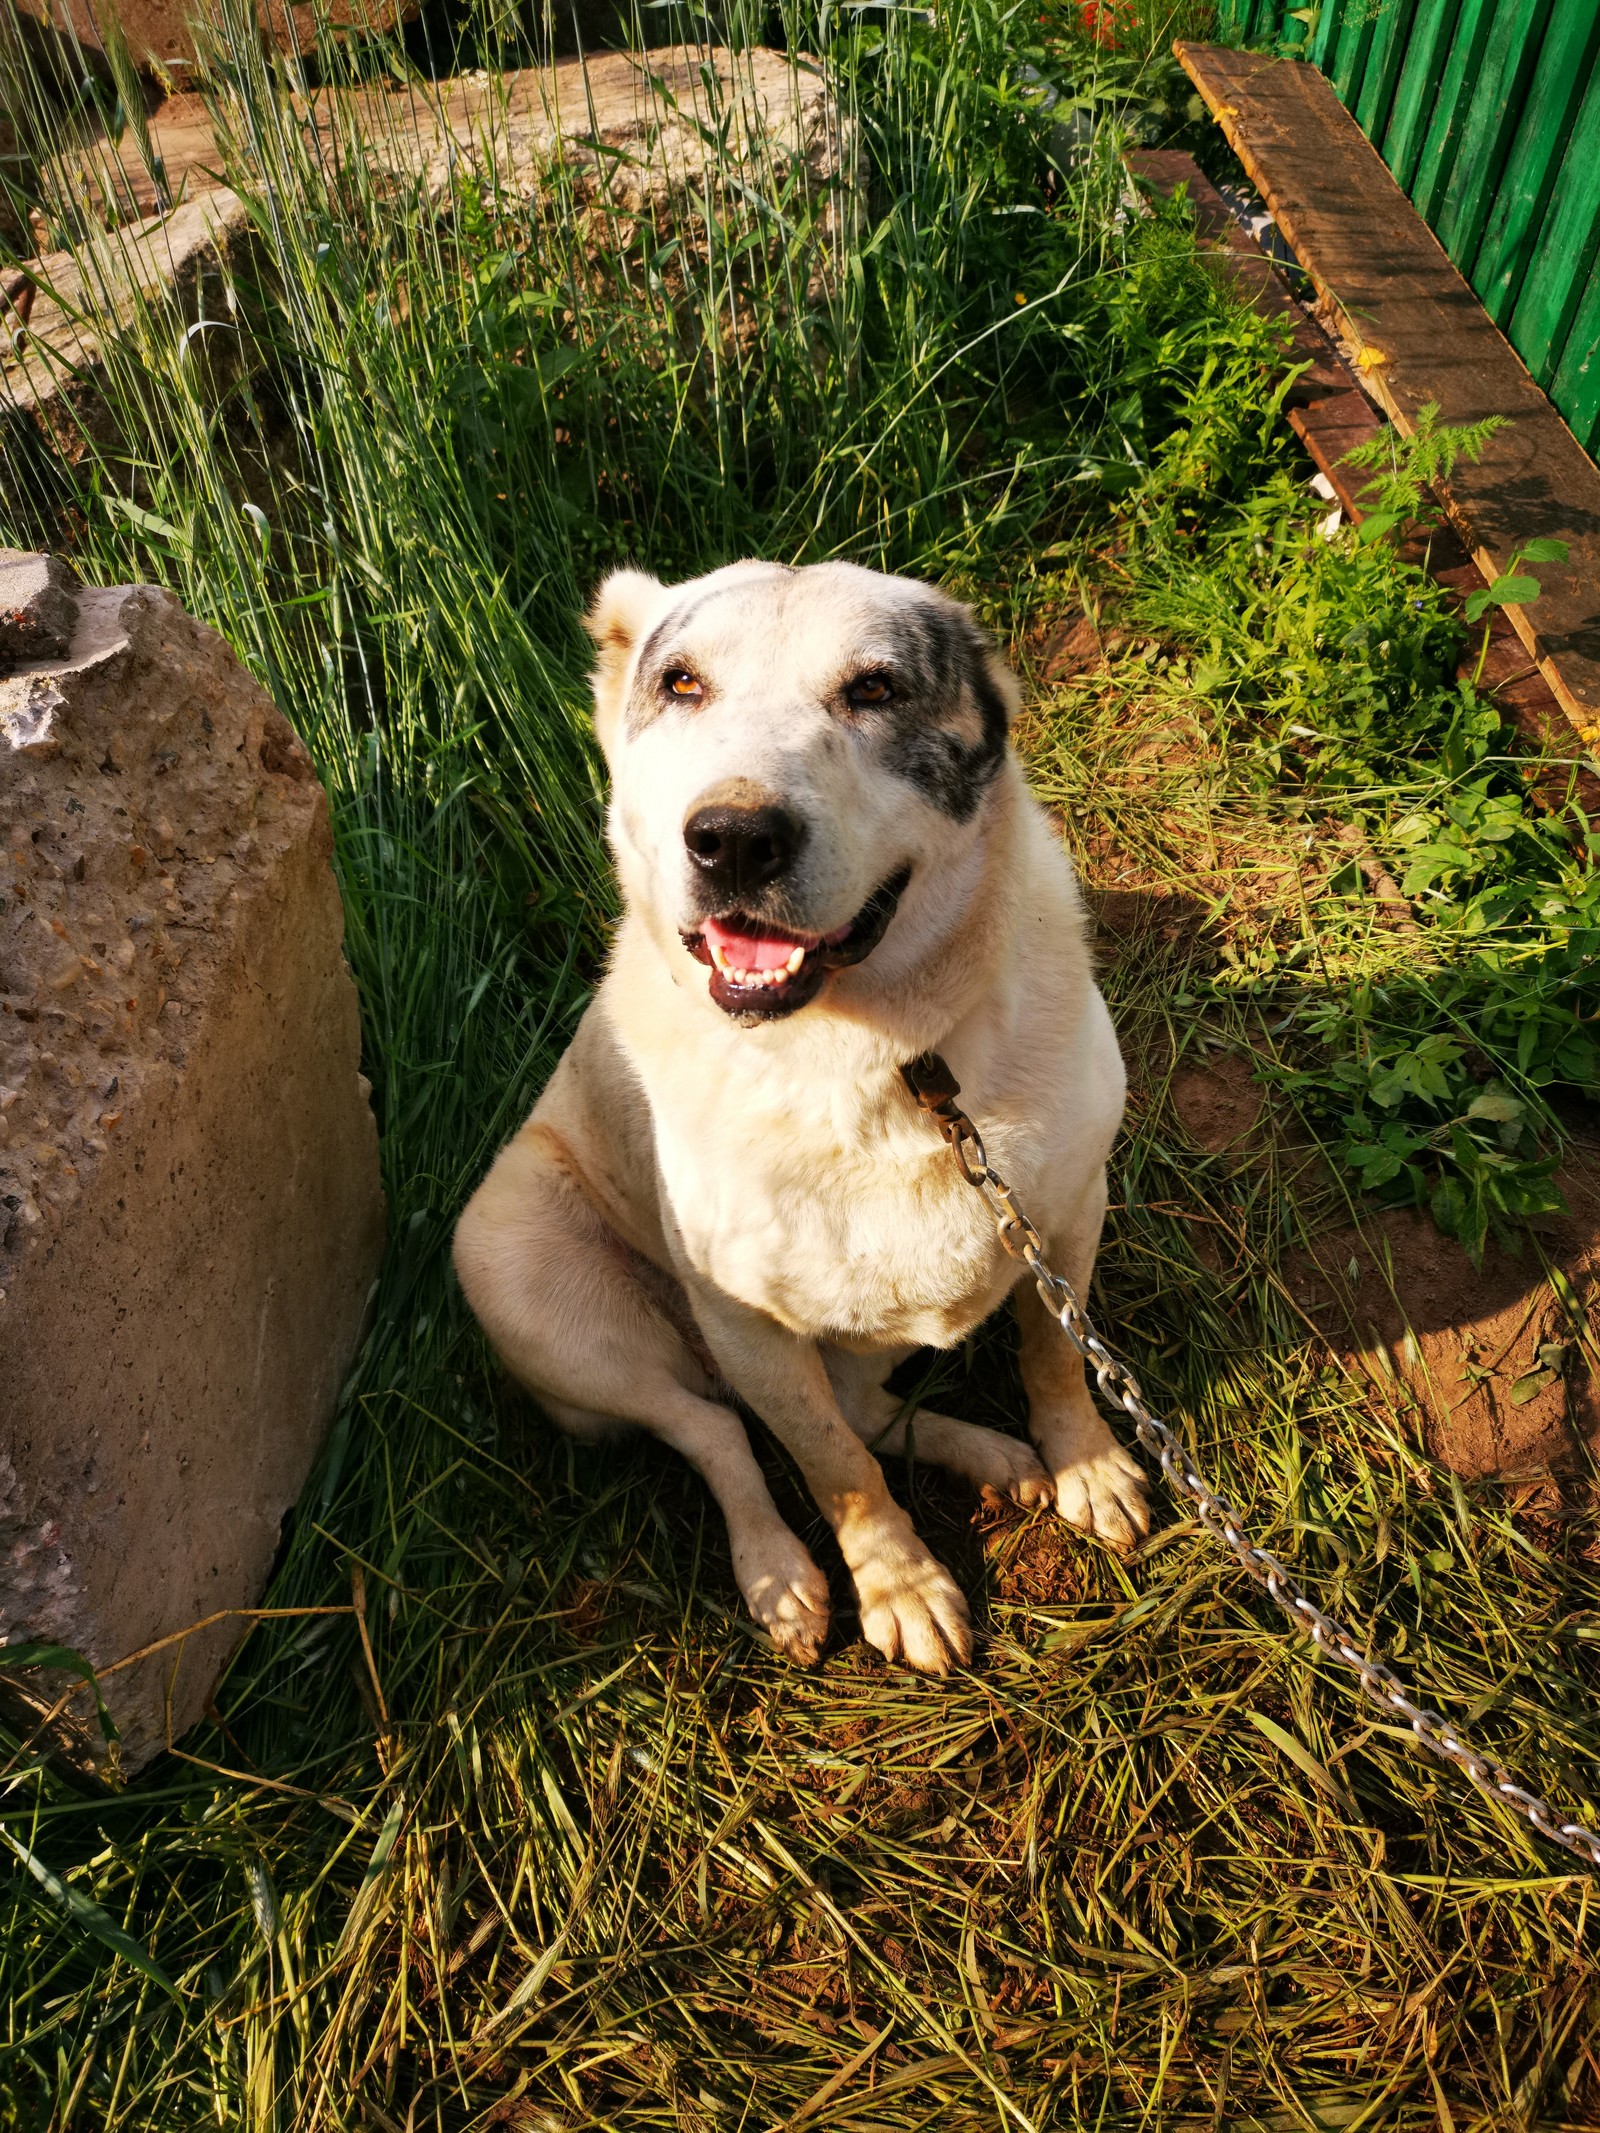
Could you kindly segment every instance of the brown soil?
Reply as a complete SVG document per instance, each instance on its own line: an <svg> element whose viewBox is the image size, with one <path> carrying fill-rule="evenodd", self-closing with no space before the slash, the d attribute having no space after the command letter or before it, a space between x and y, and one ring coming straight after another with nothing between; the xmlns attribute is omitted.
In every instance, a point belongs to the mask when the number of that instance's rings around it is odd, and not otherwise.
<svg viewBox="0 0 1600 2133"><path fill-rule="evenodd" d="M1220 1053L1203 1063L1185 1064L1174 1073L1169 1087L1173 1106L1190 1137L1207 1153L1216 1153L1254 1141L1264 1105L1264 1091L1253 1078L1248 1059L1237 1053Z"/></svg>
<svg viewBox="0 0 1600 2133"><path fill-rule="evenodd" d="M1393 1392L1411 1395L1426 1417L1430 1451L1462 1476L1517 1475L1574 1467L1581 1442L1600 1454L1600 1388L1580 1331L1552 1286L1548 1266L1559 1269L1581 1309L1600 1303L1600 1147L1581 1144L1561 1181L1572 1213L1542 1225L1516 1255L1491 1246L1480 1269L1419 1210L1390 1210L1326 1233L1284 1265L1289 1290L1344 1362Z"/></svg>
<svg viewBox="0 0 1600 2133"><path fill-rule="evenodd" d="M1099 670L1127 641L1127 632L1117 628L1103 629L1093 618L1079 610L1070 613L1032 649L1036 678L1044 683L1056 683Z"/></svg>
<svg viewBox="0 0 1600 2133"><path fill-rule="evenodd" d="M1025 1521L993 1519L984 1541L995 1591L1001 1603L1026 1606L1077 1606L1086 1600L1093 1586L1083 1541L1058 1520L1036 1518Z"/></svg>
<svg viewBox="0 0 1600 2133"><path fill-rule="evenodd" d="M1085 882L1084 895L1092 917L1094 951L1097 964L1106 965L1124 960L1148 964L1153 953L1181 949L1186 962L1204 953L1206 943L1200 938L1206 907L1199 897L1163 886L1096 888Z"/></svg>

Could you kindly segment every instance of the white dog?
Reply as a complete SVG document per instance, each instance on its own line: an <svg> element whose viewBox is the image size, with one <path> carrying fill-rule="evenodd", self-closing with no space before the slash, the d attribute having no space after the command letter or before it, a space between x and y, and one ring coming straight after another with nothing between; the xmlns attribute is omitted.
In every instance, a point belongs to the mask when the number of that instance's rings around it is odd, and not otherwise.
<svg viewBox="0 0 1600 2133"><path fill-rule="evenodd" d="M1007 743L1017 685L965 609L932 589L839 563L799 569L746 561L677 588L621 571L603 585L587 623L598 644L595 723L613 781L609 825L626 909L604 981L528 1122L502 1152L460 1220L454 1254L464 1291L503 1361L561 1427L588 1437L622 1424L647 1428L691 1460L722 1505L741 1591L780 1649L809 1664L820 1654L830 1614L826 1579L777 1511L728 1389L783 1441L833 1529L855 1584L863 1633L883 1654L936 1673L971 1655L966 1601L891 1496L870 1445L934 1462L1126 1547L1148 1527L1141 1478L1090 1402L1082 1366L902 1078L901 1065L929 1049L946 1057L993 1158L1046 1238L1047 1257L1086 1295L1105 1208L1105 1167L1126 1087L1110 1017L1093 982L1074 872ZM1034 1452L1018 1440L926 1410L904 1420L884 1380L914 1347L956 1345L1014 1292Z"/></svg>

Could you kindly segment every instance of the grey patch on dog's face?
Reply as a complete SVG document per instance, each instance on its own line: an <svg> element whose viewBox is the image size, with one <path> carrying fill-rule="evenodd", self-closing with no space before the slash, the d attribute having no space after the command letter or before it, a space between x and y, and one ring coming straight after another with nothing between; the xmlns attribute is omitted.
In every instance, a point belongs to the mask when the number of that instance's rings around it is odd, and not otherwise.
<svg viewBox="0 0 1600 2133"><path fill-rule="evenodd" d="M899 650L887 672L895 694L881 712L856 715L883 718L891 736L883 758L887 768L913 785L935 806L958 822L969 821L1005 757L1009 713L990 671L990 649L979 630L962 610L929 604L894 617Z"/></svg>

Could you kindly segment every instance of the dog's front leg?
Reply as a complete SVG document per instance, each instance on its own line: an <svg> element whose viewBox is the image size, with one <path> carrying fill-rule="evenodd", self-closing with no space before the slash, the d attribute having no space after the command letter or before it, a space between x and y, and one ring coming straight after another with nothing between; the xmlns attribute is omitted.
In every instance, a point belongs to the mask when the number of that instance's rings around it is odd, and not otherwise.
<svg viewBox="0 0 1600 2133"><path fill-rule="evenodd" d="M1019 1326L1022 1376L1029 1404L1029 1431L1055 1484L1056 1508L1067 1521L1119 1548L1131 1547L1150 1527L1144 1477L1136 1461L1116 1441L1089 1394L1083 1360L1041 1300L1032 1277L1026 1277L1013 1294ZM1103 1171L1070 1217L1052 1225L1045 1237L1045 1260L1071 1282L1080 1300L1086 1301L1107 1200Z"/></svg>
<svg viewBox="0 0 1600 2133"><path fill-rule="evenodd" d="M863 1633L885 1656L937 1675L972 1656L970 1612L958 1587L917 1536L907 1516L889 1494L881 1467L841 1413L816 1343L791 1333L768 1317L692 1280L688 1285L695 1317L726 1380L796 1458L813 1499L831 1524L856 1588Z"/></svg>

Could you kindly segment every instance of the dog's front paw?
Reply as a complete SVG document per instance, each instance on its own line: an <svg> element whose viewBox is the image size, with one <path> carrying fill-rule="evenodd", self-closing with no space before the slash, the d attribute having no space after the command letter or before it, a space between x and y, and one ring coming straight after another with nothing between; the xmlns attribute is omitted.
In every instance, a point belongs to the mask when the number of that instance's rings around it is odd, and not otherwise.
<svg viewBox="0 0 1600 2133"><path fill-rule="evenodd" d="M1110 1440L1104 1446L1086 1457L1060 1462L1047 1461L1054 1469L1056 1510L1069 1523L1119 1549L1129 1549L1149 1530L1150 1518L1144 1473L1129 1453Z"/></svg>
<svg viewBox="0 0 1600 2133"><path fill-rule="evenodd" d="M766 1629L778 1651L806 1668L818 1663L827 1637L831 1610L827 1580L797 1536L783 1526L777 1533L763 1536L760 1545L736 1551L735 1570L743 1594L753 1616Z"/></svg>
<svg viewBox="0 0 1600 2133"><path fill-rule="evenodd" d="M863 1634L888 1660L899 1659L917 1671L945 1675L953 1664L970 1661L974 1637L966 1599L947 1572L920 1544L895 1541L875 1553L853 1570Z"/></svg>

